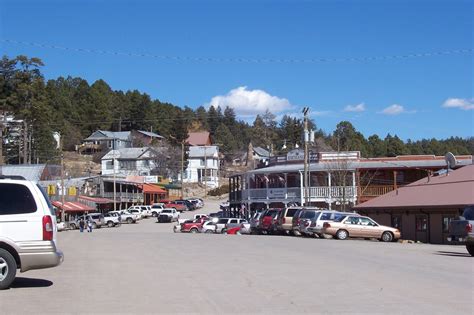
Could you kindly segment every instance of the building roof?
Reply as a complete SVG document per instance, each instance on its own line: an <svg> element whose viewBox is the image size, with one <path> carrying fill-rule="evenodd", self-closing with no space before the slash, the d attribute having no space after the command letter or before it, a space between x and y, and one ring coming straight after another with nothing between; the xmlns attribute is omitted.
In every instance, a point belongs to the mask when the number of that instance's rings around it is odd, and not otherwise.
<svg viewBox="0 0 474 315"><path fill-rule="evenodd" d="M105 204L114 203L114 201L110 199L103 198L97 197L92 197L80 195L78 198L79 200L84 202L86 203Z"/></svg>
<svg viewBox="0 0 474 315"><path fill-rule="evenodd" d="M118 159L116 160L133 159L139 159L151 148L147 147L142 147L140 148L123 148L109 151L102 159L103 160Z"/></svg>
<svg viewBox="0 0 474 315"><path fill-rule="evenodd" d="M355 206L354 208L359 210L368 209L401 208L413 208L454 207L458 208L471 205L474 205L474 165L468 165L441 175L427 177L405 186L401 187L394 191Z"/></svg>
<svg viewBox="0 0 474 315"><path fill-rule="evenodd" d="M202 131L204 132L192 132L188 133L188 137L186 141L189 145L194 146L199 146L208 145L212 144L210 137L210 133L206 131Z"/></svg>
<svg viewBox="0 0 474 315"><path fill-rule="evenodd" d="M137 132L138 132L152 138L156 138L163 139L164 137L153 132L137 130Z"/></svg>
<svg viewBox="0 0 474 315"><path fill-rule="evenodd" d="M108 131L98 130L91 134L88 138L84 140L90 141L109 140L116 139L124 141L129 141L130 139L130 131L116 132Z"/></svg>
<svg viewBox="0 0 474 315"><path fill-rule="evenodd" d="M95 211L95 208L92 207L81 203L79 202L65 202L64 204L64 208L65 212L78 212ZM56 207L60 209L64 209L61 201L53 201L52 204Z"/></svg>
<svg viewBox="0 0 474 315"><path fill-rule="evenodd" d="M189 158L204 157L204 156L209 157L217 157L218 151L218 147L216 146L193 146L189 147Z"/></svg>
<svg viewBox="0 0 474 315"><path fill-rule="evenodd" d="M21 176L28 180L36 182L40 181L44 171L46 164L22 164L18 165L0 165L0 175L16 175Z"/></svg>
<svg viewBox="0 0 474 315"><path fill-rule="evenodd" d="M262 157L267 157L267 159L270 155L270 152L267 150L261 147L254 147L253 150L255 153Z"/></svg>
<svg viewBox="0 0 474 315"><path fill-rule="evenodd" d="M412 156L413 160L403 159L394 160L393 158L381 159L366 159L343 161L321 161L314 163L309 163L309 171L328 171L333 170L343 163L343 167L348 170L365 169L379 170L388 169L402 169L419 168L423 169L436 168L441 168L446 167L446 163L444 157L435 159L430 158L424 159L419 159ZM248 172L252 174L259 174L283 172L295 172L302 171L304 168L303 162L295 164L279 164L272 166L256 169ZM457 159L457 166L459 167L473 164L472 156L462 156L462 158Z"/></svg>
<svg viewBox="0 0 474 315"><path fill-rule="evenodd" d="M166 190L156 185L150 184L143 184L141 186L143 193L163 194L166 194Z"/></svg>

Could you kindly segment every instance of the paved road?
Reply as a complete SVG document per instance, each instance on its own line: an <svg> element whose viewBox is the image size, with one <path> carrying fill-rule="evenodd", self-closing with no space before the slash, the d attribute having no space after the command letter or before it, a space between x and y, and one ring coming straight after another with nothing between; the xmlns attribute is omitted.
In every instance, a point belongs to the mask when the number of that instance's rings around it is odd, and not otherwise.
<svg viewBox="0 0 474 315"><path fill-rule="evenodd" d="M473 259L467 255L463 247L414 244L383 243L371 241L355 240L342 241L278 236L243 236L172 233L172 224L159 224L150 219L133 225L96 230L91 234L72 231L59 233L60 245L66 256L65 262L58 268L34 271L20 275L10 290L0 291L0 313L231 313L289 313L440 314L473 314ZM217 208L208 206L206 213Z"/></svg>

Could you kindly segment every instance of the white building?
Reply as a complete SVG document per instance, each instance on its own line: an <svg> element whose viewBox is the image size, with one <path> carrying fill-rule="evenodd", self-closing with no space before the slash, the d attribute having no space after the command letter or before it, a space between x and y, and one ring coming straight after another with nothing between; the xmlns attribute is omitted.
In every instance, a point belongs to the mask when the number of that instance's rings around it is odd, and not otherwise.
<svg viewBox="0 0 474 315"><path fill-rule="evenodd" d="M213 188L219 187L219 153L218 146L189 146L188 166L184 175L183 182L190 183L201 183Z"/></svg>
<svg viewBox="0 0 474 315"><path fill-rule="evenodd" d="M156 168L156 154L151 148L147 147L141 148L124 148L109 151L101 160L102 175L114 175L114 163L115 165L115 174L121 177L133 175L136 176L146 176L150 175L152 170ZM115 158L116 163L113 162Z"/></svg>

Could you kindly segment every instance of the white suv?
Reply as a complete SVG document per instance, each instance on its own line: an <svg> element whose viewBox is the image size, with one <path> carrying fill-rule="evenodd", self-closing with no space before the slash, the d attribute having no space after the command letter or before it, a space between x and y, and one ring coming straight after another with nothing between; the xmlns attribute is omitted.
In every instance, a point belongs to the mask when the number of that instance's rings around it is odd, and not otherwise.
<svg viewBox="0 0 474 315"><path fill-rule="evenodd" d="M0 176L0 289L7 289L15 279L17 268L22 272L34 269L40 269L58 266L64 259L63 253L57 249L56 240L57 229L56 224L56 219L53 208L47 196L39 186L18 176Z"/></svg>

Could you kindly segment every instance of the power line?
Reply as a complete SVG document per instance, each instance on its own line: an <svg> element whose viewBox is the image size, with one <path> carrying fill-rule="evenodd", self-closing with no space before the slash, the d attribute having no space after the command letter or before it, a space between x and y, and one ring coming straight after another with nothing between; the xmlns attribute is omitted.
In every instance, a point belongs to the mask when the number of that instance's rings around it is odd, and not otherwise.
<svg viewBox="0 0 474 315"><path fill-rule="evenodd" d="M417 53L397 54L381 56L356 57L342 58L333 57L327 58L317 57L311 58L254 58L232 57L198 57L154 54L149 53L127 52L85 48L77 48L41 43L22 41L7 39L0 39L1 42L8 44L20 45L41 48L60 50L64 51L102 55L109 55L144 58L149 58L166 61L179 62L212 63L255 63L259 64L272 63L283 64L292 63L296 64L301 63L308 63L312 64L316 63L361 62L370 62L385 61L442 56L451 55L470 54L474 54L474 49L452 49L440 51L434 51Z"/></svg>

